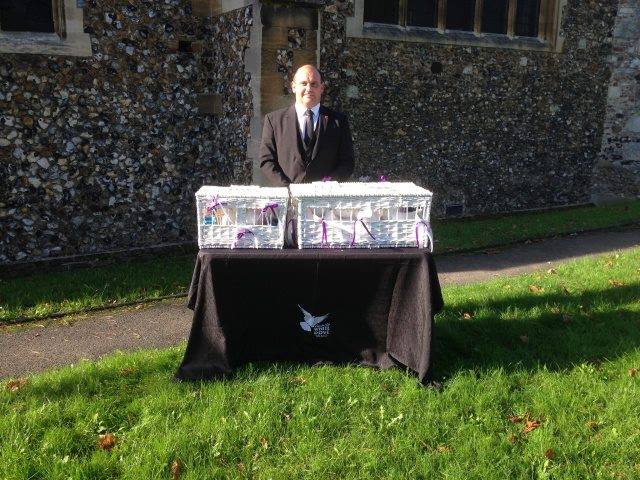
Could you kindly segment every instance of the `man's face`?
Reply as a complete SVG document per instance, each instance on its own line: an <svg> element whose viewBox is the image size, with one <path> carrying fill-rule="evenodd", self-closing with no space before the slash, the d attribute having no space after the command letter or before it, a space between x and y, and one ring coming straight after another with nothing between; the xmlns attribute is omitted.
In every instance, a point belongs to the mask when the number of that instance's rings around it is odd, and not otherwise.
<svg viewBox="0 0 640 480"><path fill-rule="evenodd" d="M322 94L324 90L324 86L321 81L320 75L315 68L305 67L301 67L296 73L292 82L292 91L295 93L296 103L300 104L309 109L313 107L320 102Z"/></svg>

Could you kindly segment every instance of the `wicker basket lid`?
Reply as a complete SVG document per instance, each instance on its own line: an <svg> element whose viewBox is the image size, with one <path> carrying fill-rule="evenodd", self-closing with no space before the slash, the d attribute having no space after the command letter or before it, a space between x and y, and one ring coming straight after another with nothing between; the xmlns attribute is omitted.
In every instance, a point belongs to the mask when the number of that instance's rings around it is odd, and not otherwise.
<svg viewBox="0 0 640 480"><path fill-rule="evenodd" d="M292 196L297 197L373 197L406 196L429 197L433 196L431 192L410 182L346 182L342 183L329 181L330 182L316 182L305 184L291 184L289 188Z"/></svg>
<svg viewBox="0 0 640 480"><path fill-rule="evenodd" d="M233 185L231 186L203 186L195 193L196 197L212 197L216 196L228 198L271 198L288 199L288 191L286 187L262 187L254 185Z"/></svg>

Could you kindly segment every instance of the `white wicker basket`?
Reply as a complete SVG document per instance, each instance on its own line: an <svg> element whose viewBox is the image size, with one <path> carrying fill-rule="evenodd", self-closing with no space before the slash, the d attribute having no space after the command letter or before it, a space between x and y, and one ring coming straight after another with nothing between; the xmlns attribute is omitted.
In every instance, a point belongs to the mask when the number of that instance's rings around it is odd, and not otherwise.
<svg viewBox="0 0 640 480"><path fill-rule="evenodd" d="M267 188L255 186L233 186L227 187L203 186L196 193L196 199L198 230L198 243L200 248L282 248L284 243L285 221L289 196L287 188Z"/></svg>
<svg viewBox="0 0 640 480"><path fill-rule="evenodd" d="M292 205L296 213L296 222L298 248L370 248L393 247L413 247L433 249L433 237L429 223L432 193L412 183L394 183L390 182L362 183L315 182L308 184L293 184L289 186Z"/></svg>

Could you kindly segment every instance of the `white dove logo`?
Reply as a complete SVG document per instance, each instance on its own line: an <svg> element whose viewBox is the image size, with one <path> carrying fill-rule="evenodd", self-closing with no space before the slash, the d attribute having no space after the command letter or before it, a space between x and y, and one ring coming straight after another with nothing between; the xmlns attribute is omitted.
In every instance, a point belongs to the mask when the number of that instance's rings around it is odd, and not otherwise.
<svg viewBox="0 0 640 480"><path fill-rule="evenodd" d="M320 316L314 316L299 305L298 305L304 316L304 318L300 325L303 330L309 332L313 332L316 337L324 337L328 336L330 329L330 324L326 323L327 324L318 325L322 322L328 318L329 314L324 315Z"/></svg>

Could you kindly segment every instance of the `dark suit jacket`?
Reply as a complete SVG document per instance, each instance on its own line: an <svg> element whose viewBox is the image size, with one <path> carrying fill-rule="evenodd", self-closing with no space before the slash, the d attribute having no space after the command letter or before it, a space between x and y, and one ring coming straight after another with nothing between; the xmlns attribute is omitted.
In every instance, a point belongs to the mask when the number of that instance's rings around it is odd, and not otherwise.
<svg viewBox="0 0 640 480"><path fill-rule="evenodd" d="M321 106L319 112L319 120L315 131L316 141L310 156L305 154L294 105L272 112L266 115L264 120L260 150L260 168L272 186L285 186L291 183L301 183L321 180L327 176L339 181L347 180L354 170L354 155L350 129L345 115Z"/></svg>

